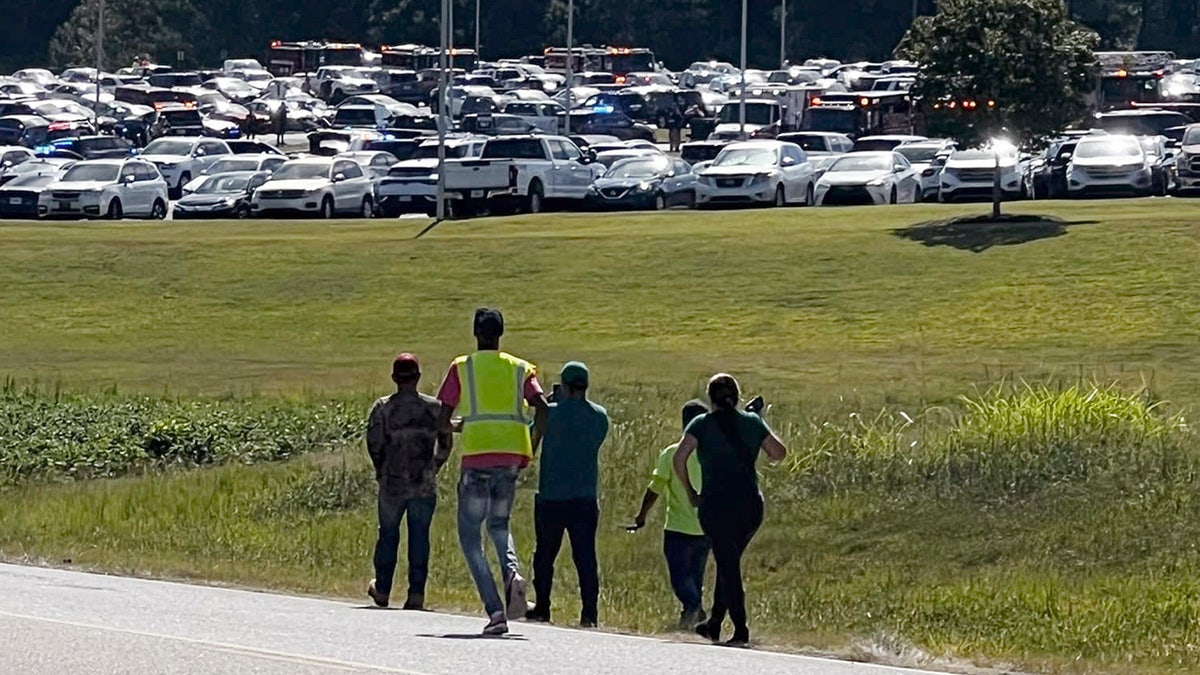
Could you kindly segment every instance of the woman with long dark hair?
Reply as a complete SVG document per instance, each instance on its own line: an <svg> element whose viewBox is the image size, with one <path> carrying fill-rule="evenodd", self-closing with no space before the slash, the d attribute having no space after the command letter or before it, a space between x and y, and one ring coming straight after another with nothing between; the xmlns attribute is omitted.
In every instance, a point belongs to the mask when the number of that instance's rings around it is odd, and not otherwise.
<svg viewBox="0 0 1200 675"><path fill-rule="evenodd" d="M701 528L710 539L717 572L712 609L708 620L696 626L696 632L716 643L720 641L721 628L727 612L734 626L733 636L726 644L743 647L750 643L741 570L742 555L762 522L764 511L763 498L757 483L756 461L761 449L774 463L785 459L786 447L759 415L738 410L740 392L738 382L730 375L721 373L710 378L707 390L713 411L697 417L688 425L674 458L674 468L693 503L698 506ZM697 453L704 492L698 495L688 477L687 462L693 452Z"/></svg>

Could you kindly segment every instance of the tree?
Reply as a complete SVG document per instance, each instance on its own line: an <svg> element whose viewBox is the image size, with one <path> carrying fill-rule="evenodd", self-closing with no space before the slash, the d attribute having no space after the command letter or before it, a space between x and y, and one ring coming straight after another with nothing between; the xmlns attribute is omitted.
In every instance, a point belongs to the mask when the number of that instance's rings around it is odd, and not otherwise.
<svg viewBox="0 0 1200 675"><path fill-rule="evenodd" d="M109 69L127 66L139 55L145 54L160 62L175 63L177 52L191 54L193 45L189 37L196 26L204 26L204 18L188 0L106 0L105 15L104 68ZM49 45L51 59L58 67L89 66L95 64L95 41L99 0L84 0L74 10L67 21L58 27Z"/></svg>
<svg viewBox="0 0 1200 675"><path fill-rule="evenodd" d="M922 98L928 111L939 105L935 119L962 142L972 145L1000 135L1020 146L1037 146L1085 115L1088 95L1096 89L1098 74L1094 51L1099 36L1069 20L1063 0L939 0L937 15L918 18L897 48L898 55L923 64L914 94Z"/></svg>

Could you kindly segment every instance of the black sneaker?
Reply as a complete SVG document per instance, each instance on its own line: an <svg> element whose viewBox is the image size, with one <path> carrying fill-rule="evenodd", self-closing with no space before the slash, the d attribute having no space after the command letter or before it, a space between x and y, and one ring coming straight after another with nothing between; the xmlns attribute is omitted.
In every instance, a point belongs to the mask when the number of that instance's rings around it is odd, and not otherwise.
<svg viewBox="0 0 1200 675"><path fill-rule="evenodd" d="M733 637L724 643L726 646L740 648L748 648L750 645L750 638L748 630L735 630Z"/></svg>
<svg viewBox="0 0 1200 675"><path fill-rule="evenodd" d="M697 635L707 639L716 644L720 642L720 634L721 628L720 624L715 624L709 620L697 624L694 629Z"/></svg>
<svg viewBox="0 0 1200 675"><path fill-rule="evenodd" d="M544 609L534 606L527 611L525 615L525 619L530 622L549 623L551 622L551 614L549 609Z"/></svg>
<svg viewBox="0 0 1200 675"><path fill-rule="evenodd" d="M707 616L703 609L698 609L693 611L682 611L680 615L679 626L680 630L692 630L698 624L707 621Z"/></svg>
<svg viewBox="0 0 1200 675"><path fill-rule="evenodd" d="M376 586L376 580L372 579L368 585L367 594L369 598L371 598L375 605L382 608L388 607L389 603L389 596L378 592Z"/></svg>
<svg viewBox="0 0 1200 675"><path fill-rule="evenodd" d="M407 598L403 606L403 610L418 611L424 611L424 596L420 594L410 594Z"/></svg>
<svg viewBox="0 0 1200 675"><path fill-rule="evenodd" d="M580 624L580 628L596 628L598 624L598 620L594 617L581 617Z"/></svg>

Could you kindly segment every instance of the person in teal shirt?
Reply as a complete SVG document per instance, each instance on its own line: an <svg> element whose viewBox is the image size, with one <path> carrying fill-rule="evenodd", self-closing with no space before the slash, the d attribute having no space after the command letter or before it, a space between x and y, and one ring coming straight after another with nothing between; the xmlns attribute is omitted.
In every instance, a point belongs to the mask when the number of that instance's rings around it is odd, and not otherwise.
<svg viewBox="0 0 1200 675"><path fill-rule="evenodd" d="M647 515L659 498L666 499L666 519L663 537L663 552L666 559L671 586L682 607L680 615L680 627L688 629L705 620L706 616L702 606L704 578L711 546L700 525L697 509L691 504L685 487L675 474L673 463L678 442L666 448L660 453L639 510L629 531L634 532L644 527ZM710 411L703 401L691 400L682 408L682 422L685 430L694 418ZM688 462L688 472L693 485L699 489L701 485L701 473L698 458L693 455Z"/></svg>
<svg viewBox="0 0 1200 675"><path fill-rule="evenodd" d="M549 405L547 425L540 458L539 486L535 501L535 524L536 540L533 566L536 603L526 614L527 620L550 622L554 565L562 544L564 533L570 537L573 560L578 574L582 604L580 623L581 627L596 627L598 620L599 579L595 542L599 516L598 491L598 465L599 451L609 431L609 418L605 409L586 398L591 376L585 364L575 361L565 364L560 374L562 393Z"/></svg>

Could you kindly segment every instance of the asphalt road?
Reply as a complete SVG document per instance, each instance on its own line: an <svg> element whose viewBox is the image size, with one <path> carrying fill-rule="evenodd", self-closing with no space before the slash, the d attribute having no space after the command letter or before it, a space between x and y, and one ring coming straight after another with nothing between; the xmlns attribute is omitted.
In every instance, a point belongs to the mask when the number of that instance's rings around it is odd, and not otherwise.
<svg viewBox="0 0 1200 675"><path fill-rule="evenodd" d="M408 675L589 674L704 673L751 673L761 675L917 675L919 671L603 633L520 623L511 624L512 634L502 638L480 637L484 618L429 613L380 610L354 603L0 564L0 672L30 675L71 673L112 674L187 673L191 675L318 675L353 672L403 673Z"/></svg>

